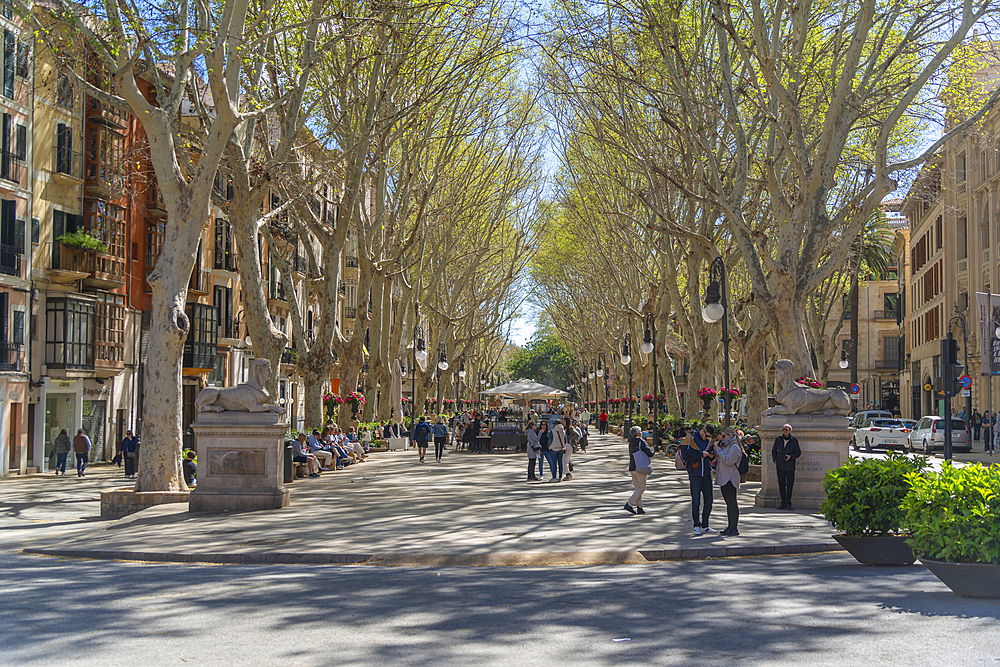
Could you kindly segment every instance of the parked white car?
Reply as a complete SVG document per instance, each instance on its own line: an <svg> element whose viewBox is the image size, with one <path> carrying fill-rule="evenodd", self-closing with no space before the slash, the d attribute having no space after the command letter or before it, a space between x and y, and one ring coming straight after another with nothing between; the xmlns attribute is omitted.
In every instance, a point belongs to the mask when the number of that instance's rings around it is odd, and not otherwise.
<svg viewBox="0 0 1000 667"><path fill-rule="evenodd" d="M920 451L929 455L934 449L944 449L945 418L935 416L923 416L909 433L908 446L908 452ZM952 441L953 451L972 452L971 437L966 423L962 419L952 418Z"/></svg>
<svg viewBox="0 0 1000 667"><path fill-rule="evenodd" d="M908 444L909 429L897 419L877 418L869 418L853 434L852 443L854 450L864 449L869 452L876 448L887 449L897 448L905 450Z"/></svg>

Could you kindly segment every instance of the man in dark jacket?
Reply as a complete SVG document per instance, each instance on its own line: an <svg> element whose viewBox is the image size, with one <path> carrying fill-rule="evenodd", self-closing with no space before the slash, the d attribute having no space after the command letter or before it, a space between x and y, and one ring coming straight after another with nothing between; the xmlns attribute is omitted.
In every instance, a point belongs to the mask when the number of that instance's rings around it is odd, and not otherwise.
<svg viewBox="0 0 1000 667"><path fill-rule="evenodd" d="M431 434L431 430L430 426L426 421L426 417L422 415L413 430L413 437L418 448L419 462L424 463L425 454Z"/></svg>
<svg viewBox="0 0 1000 667"><path fill-rule="evenodd" d="M713 497L713 484L711 462L715 455L711 444L715 434L713 425L705 425L700 431L694 432L689 429L681 449L681 455L687 470L692 501L692 515L695 535L706 533L716 533L717 531L709 527L709 517L712 509ZM699 513L702 497L704 498L704 505L699 521Z"/></svg>
<svg viewBox="0 0 1000 667"><path fill-rule="evenodd" d="M85 471L89 461L89 452L91 448L91 441L82 428L80 428L73 440L73 447L76 455L78 476L82 477L85 476Z"/></svg>
<svg viewBox="0 0 1000 667"><path fill-rule="evenodd" d="M792 492L794 481L796 461L802 454L797 440L792 434L792 427L787 423L782 426L782 434L775 439L772 449L772 459L775 464L780 495L781 503L778 509L793 510L791 503Z"/></svg>

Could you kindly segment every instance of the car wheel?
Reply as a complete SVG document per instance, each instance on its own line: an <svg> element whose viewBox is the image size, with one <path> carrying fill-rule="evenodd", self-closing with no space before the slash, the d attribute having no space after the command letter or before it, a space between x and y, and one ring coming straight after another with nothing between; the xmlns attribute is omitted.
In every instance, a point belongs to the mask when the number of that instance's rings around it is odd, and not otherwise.
<svg viewBox="0 0 1000 667"><path fill-rule="evenodd" d="M930 455L931 451L930 446L927 440L923 440L923 453L926 455Z"/></svg>
<svg viewBox="0 0 1000 667"><path fill-rule="evenodd" d="M870 453L871 451L872 453L872 447L870 441L868 437L866 437L865 440L865 451Z"/></svg>
<svg viewBox="0 0 1000 667"><path fill-rule="evenodd" d="M907 439L907 442L905 446L904 444L904 451L907 453L912 455L915 451L911 440Z"/></svg>

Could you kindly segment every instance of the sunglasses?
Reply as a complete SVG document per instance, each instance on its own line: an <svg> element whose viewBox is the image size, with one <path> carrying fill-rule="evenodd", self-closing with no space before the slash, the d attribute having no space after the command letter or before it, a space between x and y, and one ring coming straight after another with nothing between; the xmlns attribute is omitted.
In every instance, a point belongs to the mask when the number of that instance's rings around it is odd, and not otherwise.
<svg viewBox="0 0 1000 667"><path fill-rule="evenodd" d="M788 429L784 428L783 427L782 432L790 432L791 429Z"/></svg>

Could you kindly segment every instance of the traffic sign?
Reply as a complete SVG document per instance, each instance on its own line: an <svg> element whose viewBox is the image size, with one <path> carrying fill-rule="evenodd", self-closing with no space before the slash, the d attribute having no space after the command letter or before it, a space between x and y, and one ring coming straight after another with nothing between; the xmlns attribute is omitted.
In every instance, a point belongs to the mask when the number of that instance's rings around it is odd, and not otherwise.
<svg viewBox="0 0 1000 667"><path fill-rule="evenodd" d="M959 381L963 387L967 389L971 388L972 383L972 379L969 375L965 374L960 377Z"/></svg>
<svg viewBox="0 0 1000 667"><path fill-rule="evenodd" d="M927 391L931 391L933 388L931 384L929 383L925 383L923 387L924 390Z"/></svg>
<svg viewBox="0 0 1000 667"><path fill-rule="evenodd" d="M860 393L861 387L856 383L850 386L849 390L851 394L856 394Z"/></svg>
<svg viewBox="0 0 1000 667"><path fill-rule="evenodd" d="M966 389L961 392L961 397L970 397L971 395L971 390L967 389Z"/></svg>

